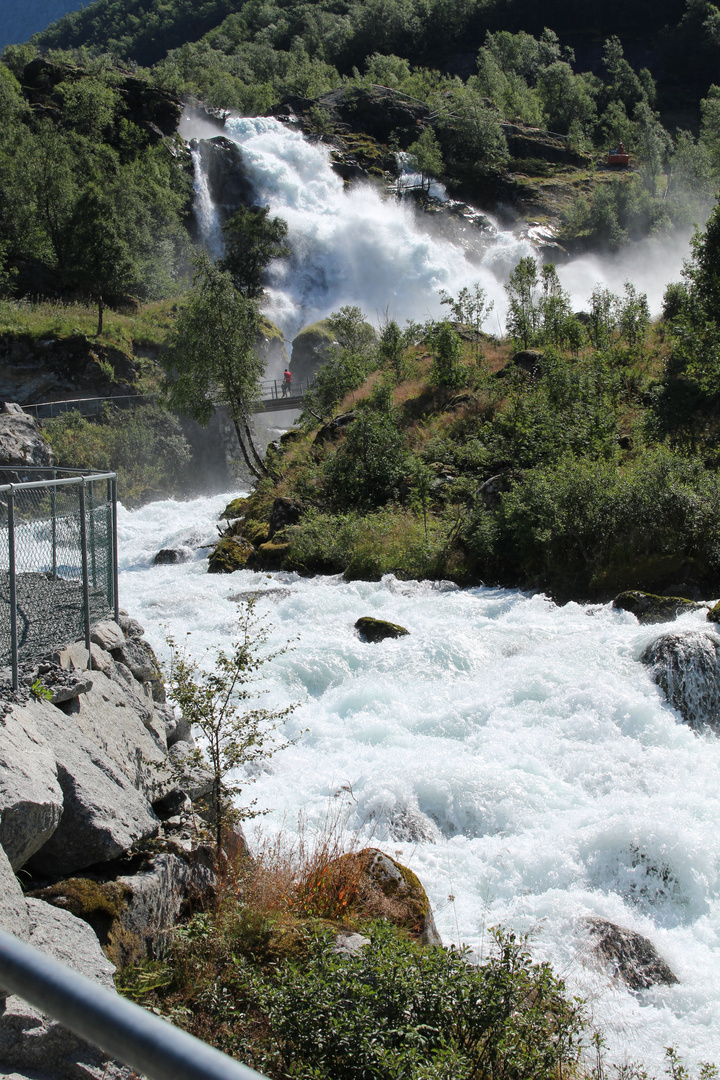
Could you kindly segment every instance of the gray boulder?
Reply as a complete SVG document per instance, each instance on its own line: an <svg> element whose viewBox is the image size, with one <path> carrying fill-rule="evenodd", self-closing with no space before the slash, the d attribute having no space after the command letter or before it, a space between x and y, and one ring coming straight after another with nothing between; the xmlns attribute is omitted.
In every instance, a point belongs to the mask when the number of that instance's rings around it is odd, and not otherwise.
<svg viewBox="0 0 720 1080"><path fill-rule="evenodd" d="M90 636L91 642L96 644L106 651L110 652L114 649L121 649L125 643L125 636L120 626L112 620L106 620L96 624L92 627Z"/></svg>
<svg viewBox="0 0 720 1080"><path fill-rule="evenodd" d="M145 640L139 637L133 637L125 641L123 646L112 651L113 658L122 663L129 669L136 680L143 683L151 681L159 676L159 666L153 650Z"/></svg>
<svg viewBox="0 0 720 1080"><path fill-rule="evenodd" d="M154 834L159 824L146 796L153 784L142 756L147 752L151 761L160 756L154 741L119 689L99 672L91 692L71 704L77 706L70 723L63 712L48 703L37 702L36 723L40 734L51 747L56 760L58 781L63 793L63 809L59 824L50 838L29 862L36 873L60 876L115 858L138 841Z"/></svg>
<svg viewBox="0 0 720 1080"><path fill-rule="evenodd" d="M37 722L49 714L63 715L47 702L35 701L31 699L24 706L14 705L0 721L0 841L14 869L18 869L49 840L60 822L63 805L63 795L57 776L55 757L51 745L41 734Z"/></svg>
<svg viewBox="0 0 720 1080"><path fill-rule="evenodd" d="M18 996L9 996L0 1019L0 1062L11 1064L17 1075L40 1074L55 1080L128 1080L134 1075L131 1070L109 1060L102 1052L41 1013ZM105 957L91 928L73 915L38 900L29 899L27 903L30 943L55 959L91 979L104 989L112 991L114 966Z"/></svg>
<svg viewBox="0 0 720 1080"><path fill-rule="evenodd" d="M204 762L199 751L187 742L176 742L168 752L170 766L175 776L176 785L185 790L194 803L205 798L212 792L213 784L213 774L209 768Z"/></svg>
<svg viewBox="0 0 720 1080"><path fill-rule="evenodd" d="M0 928L26 941L30 935L30 926L27 909L27 904L18 881L4 851L0 846Z"/></svg>
<svg viewBox="0 0 720 1080"><path fill-rule="evenodd" d="M585 921L594 940L594 948L597 955L612 968L613 975L623 981L633 990L638 991L656 985L673 985L679 981L649 940L638 933L619 926L602 918L592 917Z"/></svg>
<svg viewBox="0 0 720 1080"><path fill-rule="evenodd" d="M710 631L665 634L646 648L640 660L651 669L652 677L662 689L668 701L681 715L686 724L698 730L708 726L720 732L720 638Z"/></svg>
<svg viewBox="0 0 720 1080"><path fill-rule="evenodd" d="M137 873L119 878L117 882L128 889L128 898L119 918L122 934L116 935L123 963L133 962L145 957L161 954L163 950L163 934L175 924L182 905L192 888L193 872L186 861L174 854L165 853L154 856L150 863Z"/></svg>
<svg viewBox="0 0 720 1080"><path fill-rule="evenodd" d="M50 446L42 436L38 422L15 403L4 402L0 404L0 467L25 466L48 466L53 464L53 455Z"/></svg>

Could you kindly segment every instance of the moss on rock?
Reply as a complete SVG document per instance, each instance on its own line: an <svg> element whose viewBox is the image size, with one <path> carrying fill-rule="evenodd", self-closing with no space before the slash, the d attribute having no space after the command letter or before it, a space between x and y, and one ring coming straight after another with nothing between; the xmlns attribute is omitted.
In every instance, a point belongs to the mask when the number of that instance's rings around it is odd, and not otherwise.
<svg viewBox="0 0 720 1080"><path fill-rule="evenodd" d="M88 878L70 878L43 889L38 890L29 895L69 912L89 924L95 932L101 944L106 947L111 941L113 930L129 899L130 889L116 882L101 882Z"/></svg>
<svg viewBox="0 0 720 1080"><path fill-rule="evenodd" d="M401 625L371 617L362 617L355 622L355 627L363 641L375 643L389 638L391 639L409 635L409 631Z"/></svg>
<svg viewBox="0 0 720 1080"><path fill-rule="evenodd" d="M235 520L241 518L246 512L249 500L244 497L239 497L232 500L227 505L220 516L221 519L230 520Z"/></svg>
<svg viewBox="0 0 720 1080"><path fill-rule="evenodd" d="M243 537L226 536L222 538L210 553L208 569L208 573L232 573L244 567L255 550L252 544Z"/></svg>
<svg viewBox="0 0 720 1080"><path fill-rule="evenodd" d="M651 624L676 620L678 615L700 608L702 605L682 597L668 596L662 596L635 590L631 590L620 594L613 600L613 607L620 610L626 610L635 615L641 624Z"/></svg>

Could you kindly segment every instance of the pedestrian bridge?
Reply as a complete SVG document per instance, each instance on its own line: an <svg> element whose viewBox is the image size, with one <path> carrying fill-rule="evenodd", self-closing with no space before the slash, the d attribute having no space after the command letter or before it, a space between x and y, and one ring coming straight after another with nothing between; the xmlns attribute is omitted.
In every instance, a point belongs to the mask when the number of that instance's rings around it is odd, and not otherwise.
<svg viewBox="0 0 720 1080"><path fill-rule="evenodd" d="M76 411L85 416L99 415L106 403L122 410L145 404L153 404L159 400L156 395L122 395L107 397L88 397L22 405L23 410L39 419L48 419L69 411ZM311 384L311 380L307 379L286 388L281 380L264 380L260 385L260 397L253 409L254 413L300 410L303 406L306 392Z"/></svg>

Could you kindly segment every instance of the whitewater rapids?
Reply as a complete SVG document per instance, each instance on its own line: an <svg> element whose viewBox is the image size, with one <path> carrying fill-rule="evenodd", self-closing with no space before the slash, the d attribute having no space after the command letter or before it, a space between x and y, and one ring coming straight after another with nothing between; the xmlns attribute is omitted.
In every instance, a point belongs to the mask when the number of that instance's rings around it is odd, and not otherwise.
<svg viewBox="0 0 720 1080"><path fill-rule="evenodd" d="M269 761L248 793L272 813L259 821L266 834L296 830L299 811L319 827L332 807L343 806L348 833L358 832L361 842L381 846L416 871L428 891L444 943L466 943L481 956L488 949L488 928L500 924L530 935L533 955L550 961L574 993L588 999L594 1022L605 1032L614 1061L637 1060L657 1075L663 1072L664 1047L673 1045L689 1066L720 1057L720 739L691 731L668 706L638 658L663 627L640 627L633 616L602 605L555 605L545 597L519 591L407 582L345 583L338 577L299 578L296 574L243 572L208 577L203 547L217 535L215 522L230 495L184 502L164 501L119 516L120 601L142 624L159 655L167 657L166 634L185 640L198 658L230 643L240 593L260 592L258 611L271 626L271 646L280 648L291 638L292 649L274 661L265 680L269 708L299 703L284 732L297 742ZM594 961L583 921L588 915L606 918L647 936L681 981L633 994ZM376 645L361 643L352 624L364 614L406 625L410 636ZM151 566L155 551L184 544L195 548L190 562L174 566ZM680 617L673 629L706 627L703 610Z"/></svg>

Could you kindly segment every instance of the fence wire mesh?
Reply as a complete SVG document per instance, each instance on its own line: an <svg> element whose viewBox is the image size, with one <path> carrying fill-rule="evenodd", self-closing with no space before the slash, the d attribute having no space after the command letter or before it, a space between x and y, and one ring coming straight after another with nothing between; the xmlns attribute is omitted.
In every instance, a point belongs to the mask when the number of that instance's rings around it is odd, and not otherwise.
<svg viewBox="0 0 720 1080"><path fill-rule="evenodd" d="M13 607L15 612L17 654L14 665L88 636L89 626L115 613L116 569L113 474L85 474L66 470L48 469L0 469L0 665L13 664Z"/></svg>

